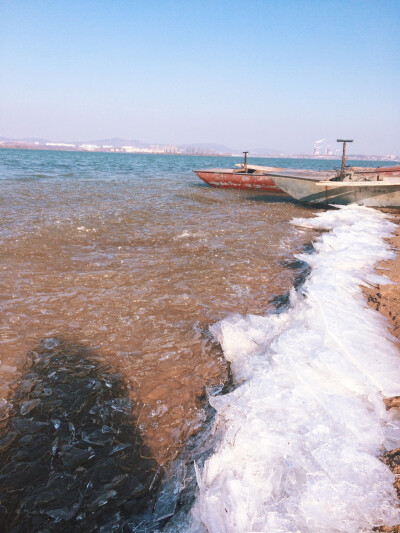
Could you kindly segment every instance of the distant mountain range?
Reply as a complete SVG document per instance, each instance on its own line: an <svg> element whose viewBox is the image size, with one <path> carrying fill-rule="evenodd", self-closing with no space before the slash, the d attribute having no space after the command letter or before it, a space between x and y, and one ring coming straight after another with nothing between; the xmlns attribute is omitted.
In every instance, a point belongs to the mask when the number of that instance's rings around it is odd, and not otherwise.
<svg viewBox="0 0 400 533"><path fill-rule="evenodd" d="M151 145L135 139L133 140L129 140L120 138L116 138L100 139L96 140L82 141L77 141L72 143L78 145L86 144L90 144L103 146L105 145L117 147L119 148L123 146L135 146L139 148L147 148Z"/></svg>
<svg viewBox="0 0 400 533"><path fill-rule="evenodd" d="M208 143L195 143L178 145L162 143L146 143L137 139L124 139L119 137L80 141L55 141L47 139L26 137L19 139L13 139L5 137L0 137L0 142L8 144L21 144L25 143L30 145L45 146L50 144L54 147L56 145L60 146L75 145L77 148L83 146L114 147L112 148L133 147L141 149L150 149L153 147L164 147L175 148L179 151L185 153L208 153L222 155L242 155L244 150L232 148L222 144ZM275 156L283 155L283 152L267 148L265 149L259 148L253 149L245 147L249 155L260 156L264 155Z"/></svg>
<svg viewBox="0 0 400 533"><path fill-rule="evenodd" d="M15 139L4 137L0 137L0 142L22 142L34 144L35 142L41 144L45 144L52 141L50 141L46 139L38 138L32 138L28 137Z"/></svg>
<svg viewBox="0 0 400 533"><path fill-rule="evenodd" d="M110 138L85 141L52 141L47 139L27 137L18 139L13 139L5 137L0 137L0 148L22 148L27 149L50 150L80 151L99 152L141 153L160 154L219 156L231 156L242 157L244 150L248 151L249 156L258 157L273 157L324 159L338 159L337 155L326 156L305 154L286 154L275 149L265 148L250 148L245 146L241 149L234 149L222 144L209 143L185 144L179 145L159 143L150 144L136 139ZM377 160L398 161L400 156L388 155L382 156L376 155L348 154L348 158L359 160Z"/></svg>
<svg viewBox="0 0 400 533"><path fill-rule="evenodd" d="M246 148L245 146L243 150L237 149L233 149L225 145L220 144L200 143L201 144L196 144L180 145L180 147L185 148L196 148L209 151L213 151L217 153L235 153L242 154L246 149L249 153L249 155L280 155L284 153L282 152L268 148Z"/></svg>
<svg viewBox="0 0 400 533"><path fill-rule="evenodd" d="M201 150L212 151L218 153L231 153L236 152L238 151L231 148L221 144L204 143L200 143L198 144L188 144L178 145L182 148L189 150L197 149Z"/></svg>

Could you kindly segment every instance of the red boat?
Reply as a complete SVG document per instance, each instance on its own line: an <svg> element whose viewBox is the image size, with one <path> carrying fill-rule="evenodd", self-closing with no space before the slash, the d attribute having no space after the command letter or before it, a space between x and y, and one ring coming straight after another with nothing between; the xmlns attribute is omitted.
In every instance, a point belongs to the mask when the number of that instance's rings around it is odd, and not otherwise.
<svg viewBox="0 0 400 533"><path fill-rule="evenodd" d="M216 168L212 169L194 170L195 174L206 183L214 187L245 189L265 191L273 193L283 193L267 175L280 170L284 170L273 167L257 167L252 165L251 168L227 169Z"/></svg>

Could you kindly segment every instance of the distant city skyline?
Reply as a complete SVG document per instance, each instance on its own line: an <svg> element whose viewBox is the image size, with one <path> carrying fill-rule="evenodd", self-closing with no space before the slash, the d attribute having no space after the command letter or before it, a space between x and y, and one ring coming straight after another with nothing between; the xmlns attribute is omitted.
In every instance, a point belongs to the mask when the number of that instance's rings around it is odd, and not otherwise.
<svg viewBox="0 0 400 533"><path fill-rule="evenodd" d="M164 154L187 155L209 155L243 157L243 150L212 143L204 143L175 145L155 143L144 143L139 140L129 140L118 138L112 138L82 142L56 142L45 139L26 138L22 139L11 139L0 136L0 148L12 148L44 150L54 150L100 152L128 153L133 154ZM290 158L294 157L340 159L342 154L342 144L336 144L335 148L324 139L320 139L314 143L312 152L299 153L289 153L277 150L265 149L247 147L246 153L251 157L286 157ZM395 161L400 161L400 154L364 154L348 151L348 157L355 159L384 160Z"/></svg>
<svg viewBox="0 0 400 533"><path fill-rule="evenodd" d="M73 0L50 3L44 0L4 0L0 6L0 66L3 82L0 89L0 137L19 138L31 137L50 139L54 142L74 142L115 137L142 139L144 143L176 146L186 144L222 144L237 150L264 148L290 154L312 152L315 141L324 137L335 152L335 139L343 136L355 139L351 152L362 154L400 154L400 3L396 0L330 1L309 0L192 2L165 0L98 2Z"/></svg>

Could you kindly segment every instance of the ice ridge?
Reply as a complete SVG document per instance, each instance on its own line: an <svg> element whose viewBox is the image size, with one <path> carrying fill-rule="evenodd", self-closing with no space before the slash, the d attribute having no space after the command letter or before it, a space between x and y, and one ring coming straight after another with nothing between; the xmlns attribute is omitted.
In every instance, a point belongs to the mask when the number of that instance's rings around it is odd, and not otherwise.
<svg viewBox="0 0 400 533"><path fill-rule="evenodd" d="M294 219L292 224L324 230L314 243L315 254L297 256L311 265L311 274L300 290L292 290L289 308L281 314L232 316L212 326L211 330L222 346L226 357L231 363L235 380L243 383L230 394L209 398L217 413L214 431L220 432L219 444L198 475L199 493L193 513L192 531L206 531L210 533L287 532L353 532L368 531L380 524L392 525L400 521L392 474L379 458L385 448L390 449L400 445L400 424L398 410L386 411L382 398L400 394L400 361L398 350L382 316L368 307L359 285L386 280L373 272L376 262L395 256L384 238L390 236L395 226L387 215L372 209L358 206L347 206L322 212L310 219Z"/></svg>

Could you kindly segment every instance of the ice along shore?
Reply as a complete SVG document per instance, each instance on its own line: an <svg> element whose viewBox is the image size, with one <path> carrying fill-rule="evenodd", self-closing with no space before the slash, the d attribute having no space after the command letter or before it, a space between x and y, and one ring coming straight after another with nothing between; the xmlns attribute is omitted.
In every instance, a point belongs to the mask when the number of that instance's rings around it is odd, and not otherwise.
<svg viewBox="0 0 400 533"><path fill-rule="evenodd" d="M312 273L299 291L292 291L290 307L281 314L232 316L214 325L212 331L223 347L226 358L231 362L234 376L242 385L227 395L212 398L211 403L217 411L215 431L219 433L219 445L198 475L200 492L194 512L193 531L200 531L202 526L211 532L274 531L369 531L378 526L395 526L400 520L393 474L382 459L385 452L400 447L400 420L398 409L386 409L384 401L400 395L400 357L385 318L367 305L361 286L381 286L389 281L375 272L376 262L394 259L395 254L386 240L397 228L388 215L365 207L349 206L320 213L313 219L297 219L292 222L300 227L312 227L322 232L314 244L315 254L297 256L311 265Z"/></svg>

